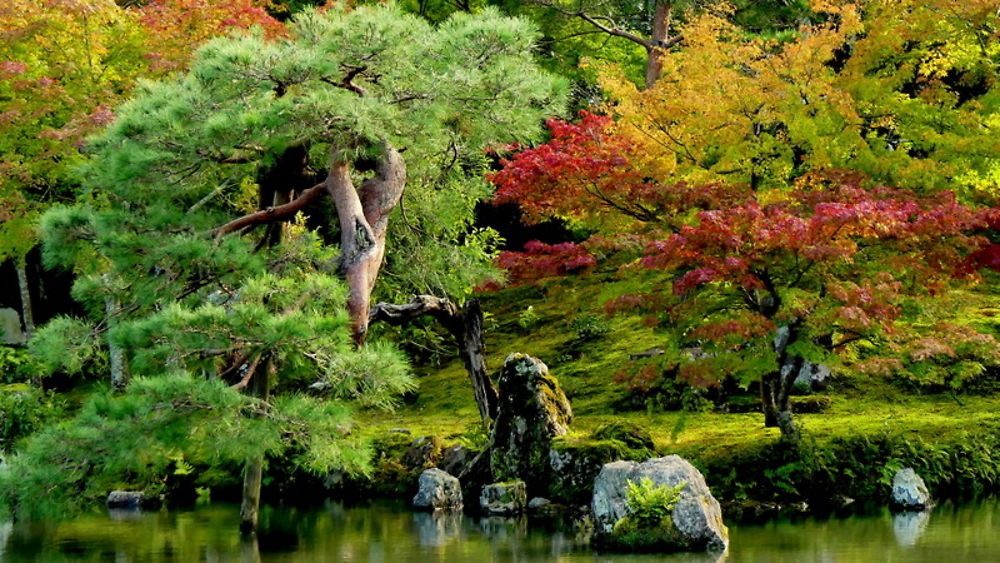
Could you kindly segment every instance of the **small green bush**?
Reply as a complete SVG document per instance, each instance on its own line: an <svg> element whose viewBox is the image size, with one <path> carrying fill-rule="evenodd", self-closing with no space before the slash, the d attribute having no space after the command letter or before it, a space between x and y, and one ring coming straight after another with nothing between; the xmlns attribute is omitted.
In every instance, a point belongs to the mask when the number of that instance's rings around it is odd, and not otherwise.
<svg viewBox="0 0 1000 563"><path fill-rule="evenodd" d="M604 318L589 314L582 314L574 318L570 323L570 329L576 334L575 339L582 342L586 342L595 340L611 332L612 328L608 321Z"/></svg>
<svg viewBox="0 0 1000 563"><path fill-rule="evenodd" d="M658 523L665 517L669 515L680 499L680 493L687 484L686 480L674 486L662 485L657 485L649 478L643 478L638 482L628 480L626 491L626 505L631 516L639 520L640 524L645 522L652 523Z"/></svg>

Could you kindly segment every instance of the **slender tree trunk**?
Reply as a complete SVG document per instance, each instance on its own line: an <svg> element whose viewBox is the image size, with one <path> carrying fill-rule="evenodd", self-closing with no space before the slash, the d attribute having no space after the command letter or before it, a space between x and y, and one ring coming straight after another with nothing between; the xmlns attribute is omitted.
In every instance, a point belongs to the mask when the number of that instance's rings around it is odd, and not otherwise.
<svg viewBox="0 0 1000 563"><path fill-rule="evenodd" d="M35 330L35 326L33 314L33 308L30 293L29 279L27 274L26 263L20 261L15 263L22 307L22 319L24 328L25 336L28 340L32 337Z"/></svg>
<svg viewBox="0 0 1000 563"><path fill-rule="evenodd" d="M651 45L647 50L647 57L645 79L645 89L651 89L662 73L663 63L662 59L664 52L662 46L667 43L672 16L672 8L670 0L656 3L653 15Z"/></svg>
<svg viewBox="0 0 1000 563"><path fill-rule="evenodd" d="M460 314L460 322L453 333L455 337L472 384L478 409L484 423L489 424L496 419L499 399L498 393L489 378L485 358L485 341L483 333L483 315L479 300L473 299L468 302Z"/></svg>
<svg viewBox="0 0 1000 563"><path fill-rule="evenodd" d="M111 329L117 322L116 318L120 311L120 304L115 297L109 294L105 299L105 312L109 329L106 333L106 338L109 355L110 381L113 389L120 390L126 387L130 378L130 375L124 351L119 345L115 343L111 337ZM109 280L105 275L105 281Z"/></svg>
<svg viewBox="0 0 1000 563"><path fill-rule="evenodd" d="M484 423L489 424L496 418L498 403L498 394L489 377L485 357L485 341L483 331L483 314L478 300L470 300L465 307L460 309L450 300L427 295L417 295L411 302L404 304L379 303L370 311L369 322L381 321L396 326L404 325L423 315L431 315L446 328L453 337L469 375L478 409Z"/></svg>
<svg viewBox="0 0 1000 563"><path fill-rule="evenodd" d="M264 457L261 455L247 463L244 470L244 477L240 515L240 529L243 534L252 534L256 531L259 520L260 496L263 473ZM255 397L265 400L269 398L270 388L270 380L273 369L273 361L269 358L259 364L250 382L248 391Z"/></svg>
<svg viewBox="0 0 1000 563"><path fill-rule="evenodd" d="M365 181L358 190L354 187L350 174L350 166L347 162L334 160L331 164L326 186L334 201L341 231L342 268L349 288L348 309L355 345L361 346L366 340L371 293L382 263L389 214L398 204L405 186L406 174L405 164L399 152L390 147L385 147L374 176Z"/></svg>

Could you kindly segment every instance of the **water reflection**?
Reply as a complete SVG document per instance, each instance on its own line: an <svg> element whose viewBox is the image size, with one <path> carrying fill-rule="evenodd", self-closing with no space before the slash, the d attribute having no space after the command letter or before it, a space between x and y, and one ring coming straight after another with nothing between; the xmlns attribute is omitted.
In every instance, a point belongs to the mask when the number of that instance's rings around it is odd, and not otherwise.
<svg viewBox="0 0 1000 563"><path fill-rule="evenodd" d="M451 510L440 510L432 512L413 513L413 522L415 533L419 540L420 545L434 547L444 546L461 538L463 514L459 511Z"/></svg>
<svg viewBox="0 0 1000 563"><path fill-rule="evenodd" d="M63 522L0 523L0 561L162 561L261 562L370 561L376 563L522 561L592 562L661 561L687 563L816 561L849 562L898 560L939 563L944 558L973 561L1000 561L1000 503L992 501L959 507L945 505L935 509L933 517L926 513L892 515L887 512L841 519L805 519L748 526L731 526L731 550L726 554L682 554L667 557L594 553L587 545L586 537L572 521L533 518L475 518L455 512L412 513L403 504L377 504L349 507L333 502L320 509L268 508L261 513L261 532L256 538L242 539L237 532L238 510L237 506L215 505L184 511L94 513Z"/></svg>
<svg viewBox="0 0 1000 563"><path fill-rule="evenodd" d="M916 545L927 529L930 518L930 510L912 511L901 512L893 515L893 532L898 544L903 547L911 547Z"/></svg>

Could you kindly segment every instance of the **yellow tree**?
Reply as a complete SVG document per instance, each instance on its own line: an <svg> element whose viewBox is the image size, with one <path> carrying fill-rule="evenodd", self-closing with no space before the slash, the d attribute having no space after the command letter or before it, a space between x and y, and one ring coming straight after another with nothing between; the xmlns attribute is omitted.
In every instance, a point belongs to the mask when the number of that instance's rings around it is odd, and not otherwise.
<svg viewBox="0 0 1000 563"><path fill-rule="evenodd" d="M783 185L809 171L830 168L862 169L876 180L922 190L938 190L958 177L963 197L986 204L992 202L1000 172L995 156L1000 148L1000 122L996 117L1000 102L995 87L1000 52L995 39L1000 18L990 0L962 3L870 0L864 4L816 0L812 7L825 21L800 28L793 38L784 42L748 36L730 20L725 9L696 17L683 28L684 48L665 58L662 78L650 89L639 91L614 69L604 72L602 83L613 101L607 110L619 116L620 131L642 145L649 161L665 177L698 181L726 180L747 183L755 189Z"/></svg>

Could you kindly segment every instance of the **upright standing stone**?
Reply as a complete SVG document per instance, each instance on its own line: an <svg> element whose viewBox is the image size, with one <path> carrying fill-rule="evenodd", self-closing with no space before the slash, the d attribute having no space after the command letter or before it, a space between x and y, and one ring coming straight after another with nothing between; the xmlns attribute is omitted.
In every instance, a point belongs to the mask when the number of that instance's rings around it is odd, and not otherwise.
<svg viewBox="0 0 1000 563"><path fill-rule="evenodd" d="M546 365L539 360L528 355L515 353L508 356L501 370L498 383L500 397L497 417L492 428L491 439L490 465L494 480L505 481L520 479L526 481L530 491L542 486L547 472L549 451L553 437L566 435L572 416L570 404L555 377L551 376Z"/></svg>
<svg viewBox="0 0 1000 563"><path fill-rule="evenodd" d="M0 308L0 337L5 344L20 345L26 343L26 338L22 331L20 316L18 312L10 308Z"/></svg>
<svg viewBox="0 0 1000 563"><path fill-rule="evenodd" d="M929 492L922 478L911 468L905 468L898 471L893 478L891 506L899 510L923 510L931 507L931 500Z"/></svg>

